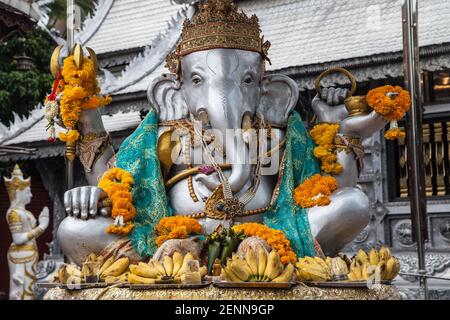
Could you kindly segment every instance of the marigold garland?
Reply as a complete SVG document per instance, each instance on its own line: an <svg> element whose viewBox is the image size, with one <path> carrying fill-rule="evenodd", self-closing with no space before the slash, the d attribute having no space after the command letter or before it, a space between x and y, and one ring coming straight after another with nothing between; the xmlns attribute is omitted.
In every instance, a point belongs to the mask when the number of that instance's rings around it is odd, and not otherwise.
<svg viewBox="0 0 450 320"><path fill-rule="evenodd" d="M155 242L158 247L162 245L166 240L173 239L183 239L187 238L191 235L200 234L203 232L202 227L196 219L188 217L180 216L175 216L171 217L166 217L161 219L157 225L156 229L158 236Z"/></svg>
<svg viewBox="0 0 450 320"><path fill-rule="evenodd" d="M112 212L111 214L112 218L116 219L115 223L109 226L106 231L109 233L122 234L128 234L133 229L134 225L131 221L133 220L136 214L136 210L132 202L131 187L134 183L134 180L131 174L124 170L119 168L113 168L104 173L104 174L100 179L98 185L101 189L103 189L112 202ZM123 218L124 225L118 225L119 216Z"/></svg>
<svg viewBox="0 0 450 320"><path fill-rule="evenodd" d="M314 150L315 157L319 159L321 163L321 170L326 173L336 175L342 172L343 168L341 164L337 163L336 148L334 142L335 137L339 130L339 124L334 124L322 123L314 126L310 133L313 140L317 146Z"/></svg>
<svg viewBox="0 0 450 320"><path fill-rule="evenodd" d="M261 224L257 223L245 223L233 226L233 229L236 233L243 232L247 238L248 237L256 236L262 239L267 241L267 242L271 248L277 251L281 259L281 261L285 266L289 263L296 263L297 258L291 246L290 242L282 231L273 229Z"/></svg>
<svg viewBox="0 0 450 320"><path fill-rule="evenodd" d="M396 121L404 117L405 113L409 110L411 102L409 92L398 86L393 86L387 85L385 86L379 87L369 91L366 97L367 104L372 108L386 120L390 121L390 128L385 134L385 138L388 140L392 140L405 137L405 133L400 129L399 129ZM386 95L389 93L394 93L397 95L392 98Z"/></svg>
<svg viewBox="0 0 450 320"><path fill-rule="evenodd" d="M304 208L309 208L315 206L324 206L329 204L331 200L329 198L332 192L337 189L337 182L335 178L331 176L321 176L320 174L316 174L306 180L294 190L293 197L296 204Z"/></svg>
<svg viewBox="0 0 450 320"><path fill-rule="evenodd" d="M76 127L82 110L87 109L93 109L110 104L112 100L109 96L104 97L99 95L100 90L96 76L96 72L92 60L87 58L83 59L83 63L80 70L75 64L74 58L72 55L64 59L63 66L61 71L62 79L58 81L56 94L62 93L60 97L60 102L59 111L63 124L67 129L67 133L59 135L60 140L66 142L75 142L80 138L76 131ZM48 120L51 128L53 123L52 119ZM46 101L55 101L54 97L51 98ZM51 138L53 138L54 130L51 133ZM50 109L50 103L48 109L54 110L55 108Z"/></svg>
<svg viewBox="0 0 450 320"><path fill-rule="evenodd" d="M392 128L394 129L389 129L389 130L385 132L384 136L386 140L390 140L401 139L405 137L406 136L404 131L403 131L399 128Z"/></svg>

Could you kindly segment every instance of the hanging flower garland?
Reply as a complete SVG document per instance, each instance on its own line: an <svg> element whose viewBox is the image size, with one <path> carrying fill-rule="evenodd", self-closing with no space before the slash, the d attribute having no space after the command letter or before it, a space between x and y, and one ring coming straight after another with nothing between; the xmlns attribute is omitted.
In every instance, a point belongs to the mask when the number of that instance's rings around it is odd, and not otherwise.
<svg viewBox="0 0 450 320"><path fill-rule="evenodd" d="M172 217L166 217L161 219L157 225L156 229L158 236L156 239L156 244L159 248L166 240L173 239L185 239L192 235L202 234L202 227L196 219L188 217L180 216L174 216Z"/></svg>
<svg viewBox="0 0 450 320"><path fill-rule="evenodd" d="M111 217L116 221L106 229L107 233L124 234L128 234L133 229L134 225L131 221L135 218L136 210L132 201L131 187L134 183L134 180L131 174L124 170L119 168L113 168L104 173L104 174L100 179L98 185L101 189L103 189L112 202L112 208Z"/></svg>
<svg viewBox="0 0 450 320"><path fill-rule="evenodd" d="M315 206L324 206L328 205L331 201L329 197L333 191L337 190L337 182L335 178L331 176L322 176L319 174L315 174L300 185L294 189L293 197L296 204L304 208L309 208Z"/></svg>
<svg viewBox="0 0 450 320"><path fill-rule="evenodd" d="M54 119L59 115L68 132L60 133L58 137L62 142L76 142L80 137L77 127L81 112L86 109L95 109L110 104L112 100L109 96L104 97L99 95L100 90L96 76L93 60L85 58L80 69L77 68L73 55L64 59L63 66L55 81L53 91L46 99L45 110L46 108L46 118L49 122L50 133L51 139L54 139Z"/></svg>
<svg viewBox="0 0 450 320"><path fill-rule="evenodd" d="M390 140L404 138L405 134L398 126L397 120L403 118L406 112L409 110L411 102L409 92L398 86L393 86L387 85L385 86L379 87L369 91L366 97L367 104L372 108L386 120L390 121L390 128L385 134L385 139Z"/></svg>
<svg viewBox="0 0 450 320"><path fill-rule="evenodd" d="M341 164L337 163L336 148L334 143L335 137L339 130L339 124L320 123L314 126L310 133L313 140L317 146L314 150L315 157L319 159L321 163L321 168L322 172L329 174L334 174L336 175L342 172L343 168Z"/></svg>
<svg viewBox="0 0 450 320"><path fill-rule="evenodd" d="M243 223L232 227L235 233L243 232L246 237L256 236L264 240L266 240L270 247L278 252L279 255L283 264L286 265L289 263L295 263L297 258L291 246L290 242L282 231L273 229L261 224L257 223Z"/></svg>

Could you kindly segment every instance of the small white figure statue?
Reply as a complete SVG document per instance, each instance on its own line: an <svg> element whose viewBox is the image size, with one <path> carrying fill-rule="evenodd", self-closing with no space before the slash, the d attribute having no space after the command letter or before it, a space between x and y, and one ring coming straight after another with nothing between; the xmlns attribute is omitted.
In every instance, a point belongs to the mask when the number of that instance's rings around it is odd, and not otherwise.
<svg viewBox="0 0 450 320"><path fill-rule="evenodd" d="M7 255L10 275L10 284L9 299L14 300L28 300L34 298L33 285L36 280L36 267L39 257L36 239L47 229L49 222L49 209L45 206L39 216L37 225L36 220L32 213L24 208L30 203L32 196L30 188L30 178L24 179L21 170L16 163L11 178L4 178L5 183L10 202L10 206L7 212L6 218L11 232L13 242L9 248Z"/></svg>

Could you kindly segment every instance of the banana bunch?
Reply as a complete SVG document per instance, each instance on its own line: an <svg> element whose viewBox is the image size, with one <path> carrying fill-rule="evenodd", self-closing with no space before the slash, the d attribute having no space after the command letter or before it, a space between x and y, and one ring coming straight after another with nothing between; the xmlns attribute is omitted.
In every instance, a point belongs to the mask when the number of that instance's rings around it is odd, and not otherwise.
<svg viewBox="0 0 450 320"><path fill-rule="evenodd" d="M234 253L231 259L228 259L226 265L222 270L222 277L231 282L290 282L294 273L294 265L288 264L285 268L282 264L277 251L273 250L267 255L265 248L259 248L257 256L253 250L247 250L245 257L245 259L239 259Z"/></svg>
<svg viewBox="0 0 450 320"><path fill-rule="evenodd" d="M195 260L192 254L188 253L183 257L179 252L175 252L172 257L168 256L164 257L162 262L157 260L151 260L147 263L140 262L138 265L129 265L130 272L128 275L128 282L134 284L144 284L167 283L181 283L185 282L186 271L188 271L189 265L188 267L189 262ZM199 269L201 279L205 276L207 272L206 266L204 266Z"/></svg>
<svg viewBox="0 0 450 320"><path fill-rule="evenodd" d="M384 246L378 251L373 247L368 254L363 250L361 248L353 258L350 266L350 270L348 277L350 281L360 281L367 280L372 277L376 280L393 280L397 275L400 270L400 264L398 259L391 255L390 249Z"/></svg>
<svg viewBox="0 0 450 320"><path fill-rule="evenodd" d="M299 258L296 264L297 269L296 272L298 281L331 281L333 278L333 273L332 268L333 262L332 258L328 257L325 260L319 257L311 257L307 256L303 258ZM343 268L342 264L336 260L334 263L336 272L342 272L339 268Z"/></svg>
<svg viewBox="0 0 450 320"><path fill-rule="evenodd" d="M101 280L105 281L107 283L118 283L118 282L122 283L127 281L128 270L129 264L129 258L125 257L117 259L113 256L109 257L100 267L98 274Z"/></svg>
<svg viewBox="0 0 450 320"><path fill-rule="evenodd" d="M78 284L83 282L84 281L81 270L78 266L71 264L63 264L59 269L55 278L55 281L64 284Z"/></svg>

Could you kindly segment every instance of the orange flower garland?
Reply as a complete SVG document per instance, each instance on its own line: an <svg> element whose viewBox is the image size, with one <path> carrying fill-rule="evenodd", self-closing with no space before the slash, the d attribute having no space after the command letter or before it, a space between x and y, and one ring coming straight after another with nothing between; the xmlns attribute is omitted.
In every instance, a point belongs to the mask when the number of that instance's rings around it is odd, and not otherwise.
<svg viewBox="0 0 450 320"><path fill-rule="evenodd" d="M266 240L270 247L278 252L279 255L283 264L286 265L289 263L296 263L297 258L291 246L290 242L282 231L273 229L261 224L257 223L246 223L233 226L233 231L237 233L242 232L248 237L256 236L264 240Z"/></svg>
<svg viewBox="0 0 450 320"><path fill-rule="evenodd" d="M158 236L156 239L156 244L159 248L166 240L173 239L186 239L191 235L200 234L203 232L200 224L196 219L188 217L180 216L175 216L171 217L166 217L161 219L158 224L156 229Z"/></svg>
<svg viewBox="0 0 450 320"><path fill-rule="evenodd" d="M304 208L309 208L315 206L324 206L329 204L331 200L329 198L332 192L337 189L337 182L335 178L331 176L321 176L320 174L316 174L306 180L294 190L293 198L296 204Z"/></svg>
<svg viewBox="0 0 450 320"><path fill-rule="evenodd" d="M106 229L107 233L124 234L128 234L133 229L134 225L131 221L133 220L136 214L136 210L132 202L131 187L134 184L134 180L131 174L124 170L119 168L113 168L104 173L99 182L98 186L105 191L112 203L112 211L111 216L115 219L115 223L111 225Z"/></svg>
<svg viewBox="0 0 450 320"><path fill-rule="evenodd" d="M94 109L111 103L111 98L99 96L100 89L97 80L93 62L89 59L83 59L83 63L80 70L76 67L73 55L64 59L63 67L61 72L64 85L60 102L60 111L61 119L68 131L67 133L60 133L58 137L61 141L68 142L76 142L80 136L76 128L82 110L87 109Z"/></svg>
<svg viewBox="0 0 450 320"><path fill-rule="evenodd" d="M398 128L397 121L398 120L404 117L405 113L409 110L411 102L409 92L396 85L395 87L388 85L379 87L369 91L366 97L367 104L384 118L390 122L390 129L385 134L385 138L388 140L402 138L406 135L402 130ZM386 94L392 93L396 96L392 98Z"/></svg>
<svg viewBox="0 0 450 320"><path fill-rule="evenodd" d="M322 123L314 126L314 127L310 132L311 136L317 147L315 147L314 152L315 157L319 159L321 163L321 170L326 173L336 175L342 172L343 168L338 162L337 164L336 148L334 142L335 137L339 130L339 124L334 124Z"/></svg>
<svg viewBox="0 0 450 320"><path fill-rule="evenodd" d="M401 139L405 137L406 135L404 131L403 131L399 128L391 128L385 132L384 136L386 140L390 140Z"/></svg>

